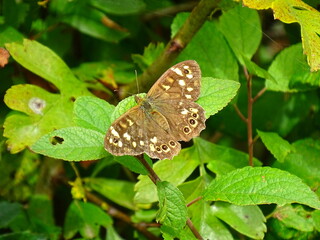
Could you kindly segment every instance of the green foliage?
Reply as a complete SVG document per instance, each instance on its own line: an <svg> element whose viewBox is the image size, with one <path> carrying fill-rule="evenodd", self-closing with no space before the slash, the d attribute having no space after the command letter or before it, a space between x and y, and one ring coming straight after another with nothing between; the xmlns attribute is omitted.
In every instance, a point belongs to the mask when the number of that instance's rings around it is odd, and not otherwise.
<svg viewBox="0 0 320 240"><path fill-rule="evenodd" d="M83 0L21 1L3 0L0 22L0 53L7 50L11 57L0 71L1 81L0 91L3 96L0 114L2 126L0 141L0 239L97 239L195 239L196 231L204 239L318 239L320 235L320 203L319 199L320 171L320 107L318 60L319 49L317 32L319 12L304 3L292 0L296 7L288 6L289 1L258 1L242 1L245 5L258 9L271 7L276 17L285 22L299 22L303 38L299 38L299 30L280 22L275 23L265 11L258 11L229 0L220 1L219 7L203 15L214 1L202 0L190 14L196 2L125 0L121 1L101 0ZM135 96L126 89L134 89L142 95L138 90L149 84L143 76L157 77L157 63L162 62L169 65L189 59L197 60L202 72L200 97L196 102L205 109L206 129L189 143L183 144L181 152L171 160L154 161L144 154L144 161L134 156L113 156L104 149L104 135L114 120L136 105ZM203 16L206 20L199 30L194 28ZM0 54L0 65L6 58Z"/></svg>

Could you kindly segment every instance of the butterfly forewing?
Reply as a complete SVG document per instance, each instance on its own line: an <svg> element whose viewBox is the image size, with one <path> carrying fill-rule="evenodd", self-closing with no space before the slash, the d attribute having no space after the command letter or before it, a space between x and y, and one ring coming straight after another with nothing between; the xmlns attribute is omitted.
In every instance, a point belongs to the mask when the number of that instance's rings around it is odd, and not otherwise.
<svg viewBox="0 0 320 240"><path fill-rule="evenodd" d="M188 60L177 64L172 67L165 72L157 81L148 92L148 96L152 99L158 99L156 98L165 99L184 99L188 100L193 101L197 100L200 94L201 75L201 71L197 62L192 60Z"/></svg>

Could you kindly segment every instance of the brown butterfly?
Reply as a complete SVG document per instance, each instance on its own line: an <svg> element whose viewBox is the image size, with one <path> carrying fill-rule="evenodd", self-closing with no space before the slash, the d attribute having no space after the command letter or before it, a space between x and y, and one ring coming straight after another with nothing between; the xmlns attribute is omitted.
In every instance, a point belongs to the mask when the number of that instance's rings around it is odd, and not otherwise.
<svg viewBox="0 0 320 240"><path fill-rule="evenodd" d="M130 109L122 115L111 125L106 134L104 142L105 149L113 155L138 155L144 153L148 154L151 158L166 159L171 159L178 154L181 149L180 140L185 141L189 141L194 137L198 136L205 127L205 118L204 109L195 102L198 98L200 94L201 76L201 71L199 66L196 61L189 60L178 63L166 71L157 81L148 92L145 98L134 96L138 105Z"/></svg>

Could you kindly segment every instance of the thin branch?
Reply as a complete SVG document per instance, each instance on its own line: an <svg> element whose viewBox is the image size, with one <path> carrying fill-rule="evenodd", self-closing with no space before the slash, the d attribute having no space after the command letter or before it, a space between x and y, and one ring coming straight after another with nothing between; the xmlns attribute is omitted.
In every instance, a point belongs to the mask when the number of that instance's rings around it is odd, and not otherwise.
<svg viewBox="0 0 320 240"><path fill-rule="evenodd" d="M130 216L119 210L103 200L99 197L93 193L89 192L90 191L85 190L85 197L91 202L99 206L104 210L111 216L124 222L130 225L140 232L146 237L151 240L158 240L162 239L157 237L147 230L148 224L144 223L133 223L131 220ZM58 179L60 181L64 184L70 187L69 180L64 176L60 175Z"/></svg>
<svg viewBox="0 0 320 240"><path fill-rule="evenodd" d="M169 68L180 53L188 44L192 39L205 22L207 18L217 5L220 0L201 0L197 6L193 10L188 18L180 29L173 38L169 41L161 55L156 59L142 75L140 75L138 80L141 85L141 89L144 93L148 90L155 81L155 80L159 78L163 72ZM132 84L125 86L120 93L122 97L129 92L133 92L137 90L134 83Z"/></svg>
<svg viewBox="0 0 320 240"><path fill-rule="evenodd" d="M200 196L198 197L187 204L186 206L189 207L203 198L204 197Z"/></svg>
<svg viewBox="0 0 320 240"><path fill-rule="evenodd" d="M256 100L262 96L265 92L267 90L265 86L264 88L261 89L256 95L253 99L253 103L257 101Z"/></svg>
<svg viewBox="0 0 320 240"><path fill-rule="evenodd" d="M94 203L99 206L101 206L104 210L108 212L109 215L124 222L125 222L133 227L138 231L140 232L146 237L151 240L158 240L162 239L154 235L146 229L148 225L144 223L133 223L128 215L122 212L101 199L101 198L94 194L87 191L86 192L86 196L89 201Z"/></svg>
<svg viewBox="0 0 320 240"><path fill-rule="evenodd" d="M188 218L186 223L189 228L197 239L202 240L203 240L202 236L200 234L194 226L191 220Z"/></svg>
<svg viewBox="0 0 320 240"><path fill-rule="evenodd" d="M252 130L252 111L253 107L252 90L252 75L250 75L245 67L244 68L244 72L247 82L247 90L248 94L247 99L247 106L248 110L247 117L247 136L248 140L247 146L248 144L249 163L250 166L253 166L253 149Z"/></svg>
<svg viewBox="0 0 320 240"><path fill-rule="evenodd" d="M153 182L156 185L158 181L162 181L161 180L151 167L148 163L144 158L143 154L137 156L136 157L147 170L149 173L149 177Z"/></svg>
<svg viewBox="0 0 320 240"><path fill-rule="evenodd" d="M242 113L236 104L233 104L233 106L236 112L241 119L241 120L247 124L248 120Z"/></svg>

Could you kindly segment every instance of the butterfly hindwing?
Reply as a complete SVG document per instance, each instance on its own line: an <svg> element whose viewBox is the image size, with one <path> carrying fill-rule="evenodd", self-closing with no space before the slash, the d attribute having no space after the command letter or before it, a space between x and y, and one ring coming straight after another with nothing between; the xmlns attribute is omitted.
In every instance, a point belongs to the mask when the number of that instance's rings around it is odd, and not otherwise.
<svg viewBox="0 0 320 240"><path fill-rule="evenodd" d="M136 106L120 117L112 124L107 132L104 143L105 143L105 149L109 152L116 156L125 155L138 155L144 152L148 154L151 158L166 159L164 158L172 159L173 156L177 155L181 148L181 146L170 133L168 122L164 116L158 112L154 112L149 115L144 113L140 107Z"/></svg>
<svg viewBox="0 0 320 240"><path fill-rule="evenodd" d="M176 140L181 141L188 141L197 136L199 136L200 132L205 128L205 114L204 110L200 105L196 103L191 101L181 100L174 100L168 99L156 103L160 112L165 116L167 121L169 125L170 130L174 133Z"/></svg>

